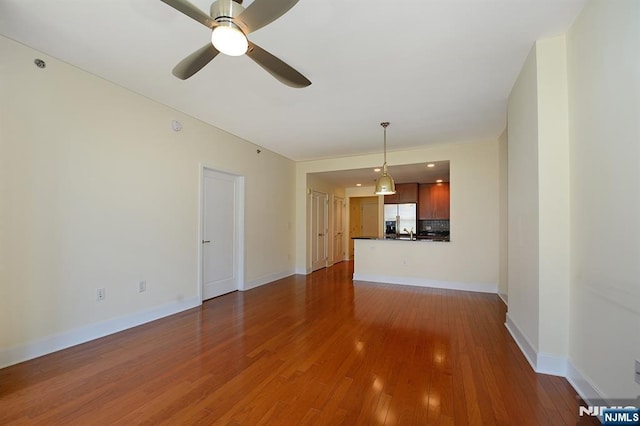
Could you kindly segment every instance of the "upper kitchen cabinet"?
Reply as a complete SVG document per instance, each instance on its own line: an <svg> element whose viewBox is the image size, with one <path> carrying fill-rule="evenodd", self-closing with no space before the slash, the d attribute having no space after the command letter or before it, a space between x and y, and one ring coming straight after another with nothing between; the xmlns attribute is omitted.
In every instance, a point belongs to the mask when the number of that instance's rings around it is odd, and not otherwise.
<svg viewBox="0 0 640 426"><path fill-rule="evenodd" d="M402 184L396 184L396 193L391 195L384 196L384 204L395 204L414 203L418 202L418 183L404 183Z"/></svg>
<svg viewBox="0 0 640 426"><path fill-rule="evenodd" d="M450 211L450 188L449 183L424 184L419 184L418 219L421 220L442 220L449 219Z"/></svg>

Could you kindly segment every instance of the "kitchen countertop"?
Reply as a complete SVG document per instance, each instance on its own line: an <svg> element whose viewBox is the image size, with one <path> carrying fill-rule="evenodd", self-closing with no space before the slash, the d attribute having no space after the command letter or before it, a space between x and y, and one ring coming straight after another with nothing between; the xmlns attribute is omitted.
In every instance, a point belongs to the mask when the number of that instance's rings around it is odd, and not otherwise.
<svg viewBox="0 0 640 426"><path fill-rule="evenodd" d="M365 237L352 237L352 239L366 240L389 241L411 241L416 242L414 241L423 242L450 242L449 239L438 238L424 237L414 237L414 239L410 239L409 237L389 238L368 237L364 236Z"/></svg>

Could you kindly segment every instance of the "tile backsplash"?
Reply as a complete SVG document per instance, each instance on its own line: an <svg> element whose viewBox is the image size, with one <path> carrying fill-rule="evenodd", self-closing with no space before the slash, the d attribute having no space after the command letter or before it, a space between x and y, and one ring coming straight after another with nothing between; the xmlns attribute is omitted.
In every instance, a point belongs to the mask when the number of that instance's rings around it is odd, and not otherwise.
<svg viewBox="0 0 640 426"><path fill-rule="evenodd" d="M419 220L419 232L433 231L440 232L445 231L449 231L449 220Z"/></svg>

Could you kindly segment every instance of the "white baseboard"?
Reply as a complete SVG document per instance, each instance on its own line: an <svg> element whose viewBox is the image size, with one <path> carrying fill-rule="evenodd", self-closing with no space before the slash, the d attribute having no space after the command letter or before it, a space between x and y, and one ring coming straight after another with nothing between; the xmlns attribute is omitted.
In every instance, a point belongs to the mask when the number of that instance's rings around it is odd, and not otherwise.
<svg viewBox="0 0 640 426"><path fill-rule="evenodd" d="M529 363L534 371L536 371L536 367L537 353L532 344L528 340L525 335L521 332L519 328L516 324L510 317L507 311L505 326Z"/></svg>
<svg viewBox="0 0 640 426"><path fill-rule="evenodd" d="M197 297L167 304L147 310L100 322L42 338L16 347L0 350L0 368L2 368L80 344L143 324L152 321L199 306L201 302Z"/></svg>
<svg viewBox="0 0 640 426"><path fill-rule="evenodd" d="M292 271L284 271L282 272L276 273L263 276L257 279L245 282L244 288L240 291L246 291L272 282L296 274Z"/></svg>
<svg viewBox="0 0 640 426"><path fill-rule="evenodd" d="M610 405L602 395L602 393L591 383L594 383L566 358L543 353L537 353L526 337L507 313L507 319L505 325L518 346L536 373L547 374L565 377L577 393L585 402L587 406L598 407ZM599 416L601 423L603 419Z"/></svg>
<svg viewBox="0 0 640 426"><path fill-rule="evenodd" d="M507 312L505 326L511 335L525 357L533 369L536 373L553 375L558 376L565 377L567 373L567 358L537 351Z"/></svg>
<svg viewBox="0 0 640 426"><path fill-rule="evenodd" d="M498 293L498 295L505 305L508 306L508 296L506 294Z"/></svg>
<svg viewBox="0 0 640 426"><path fill-rule="evenodd" d="M476 292L489 293L497 293L497 284L483 283L468 283L432 280L424 278L389 276L383 276L362 274L354 273L353 277L353 281L365 281L390 284L407 285L411 286L435 288Z"/></svg>
<svg viewBox="0 0 640 426"><path fill-rule="evenodd" d="M567 371L567 358L555 355L539 352L537 355L537 367L535 371L538 373L566 377Z"/></svg>
<svg viewBox="0 0 640 426"><path fill-rule="evenodd" d="M569 361L567 361L566 378L580 396L587 404L587 405L600 406L605 399L600 391L593 385L591 380L584 375L580 370Z"/></svg>

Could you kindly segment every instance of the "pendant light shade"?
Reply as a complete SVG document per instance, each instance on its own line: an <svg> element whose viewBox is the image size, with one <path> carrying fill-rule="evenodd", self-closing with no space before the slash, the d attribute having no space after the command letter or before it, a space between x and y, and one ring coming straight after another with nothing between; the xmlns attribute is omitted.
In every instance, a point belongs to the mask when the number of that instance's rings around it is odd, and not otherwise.
<svg viewBox="0 0 640 426"><path fill-rule="evenodd" d="M381 125L384 129L384 162L383 166L382 175L377 179L375 187L375 195L391 195L396 193L395 183L392 177L387 173L386 150L386 129L390 123L388 122L382 122Z"/></svg>

